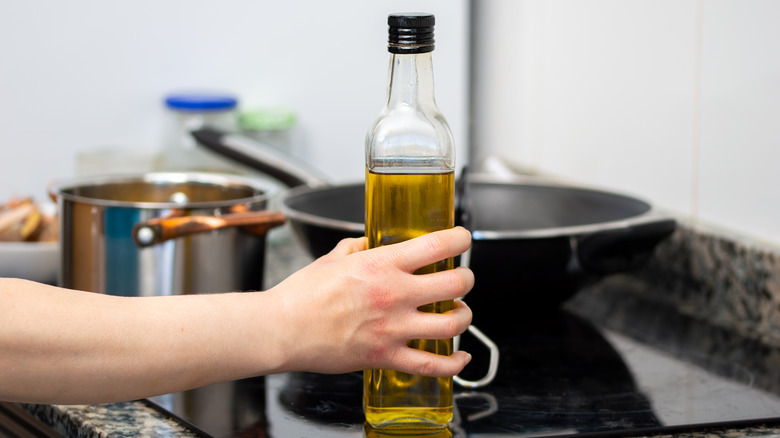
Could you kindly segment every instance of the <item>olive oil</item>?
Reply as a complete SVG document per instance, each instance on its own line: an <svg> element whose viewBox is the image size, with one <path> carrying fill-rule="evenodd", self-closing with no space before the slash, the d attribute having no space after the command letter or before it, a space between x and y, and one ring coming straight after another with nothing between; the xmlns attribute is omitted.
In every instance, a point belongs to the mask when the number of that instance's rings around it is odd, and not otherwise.
<svg viewBox="0 0 780 438"><path fill-rule="evenodd" d="M449 428L435 429L427 429L423 430L417 429L406 430L392 429L376 429L364 422L364 431L363 438L396 438L400 437L415 438L453 438L453 434Z"/></svg>
<svg viewBox="0 0 780 438"><path fill-rule="evenodd" d="M444 172L427 169L419 173L394 173L392 167L386 172L366 171L366 234L371 248L404 241L434 231L454 227L454 175L452 171ZM418 376L392 370L375 369L364 371L364 408L367 422L376 427L444 427L452 420L452 377L442 378ZM452 339L440 340L422 339L409 341L410 347L442 355L452 355ZM425 274L454 268L454 261L450 258L419 269L415 274ZM428 304L421 307L420 311L440 313L452 310L453 300Z"/></svg>

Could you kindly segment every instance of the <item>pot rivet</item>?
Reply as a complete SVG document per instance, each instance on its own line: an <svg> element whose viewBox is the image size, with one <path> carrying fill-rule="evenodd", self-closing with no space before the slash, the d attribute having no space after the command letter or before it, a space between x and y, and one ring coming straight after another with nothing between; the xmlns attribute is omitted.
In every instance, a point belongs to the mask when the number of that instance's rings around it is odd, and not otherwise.
<svg viewBox="0 0 780 438"><path fill-rule="evenodd" d="M138 242L142 245L149 245L154 242L155 234L153 230L149 227L142 227L137 230L136 237Z"/></svg>
<svg viewBox="0 0 780 438"><path fill-rule="evenodd" d="M187 195L185 193L181 192L176 192L171 195L170 200L172 202L179 205L183 205L187 203L188 203L189 199Z"/></svg>

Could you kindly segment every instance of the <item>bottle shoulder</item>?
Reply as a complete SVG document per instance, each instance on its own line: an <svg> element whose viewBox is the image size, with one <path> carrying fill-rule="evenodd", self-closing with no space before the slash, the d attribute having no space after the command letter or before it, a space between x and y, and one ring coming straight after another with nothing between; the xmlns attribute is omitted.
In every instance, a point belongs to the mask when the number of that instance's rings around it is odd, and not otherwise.
<svg viewBox="0 0 780 438"><path fill-rule="evenodd" d="M451 130L447 121L443 114L431 111L425 112L412 107L400 106L389 109L385 108L370 126L367 136L367 145L377 145L387 143L394 144L414 142L431 145L439 145L445 148L453 147L453 139Z"/></svg>
<svg viewBox="0 0 780 438"><path fill-rule="evenodd" d="M424 113L410 109L396 109L392 111L383 111L371 126L366 137L366 162L369 168L377 166L383 167L382 162L390 157L391 161L398 159L406 163L410 159L416 162L429 164L421 164L415 165L423 167L432 166L434 162L437 168L454 168L455 162L455 153L454 140L449 125L441 113L434 114Z"/></svg>

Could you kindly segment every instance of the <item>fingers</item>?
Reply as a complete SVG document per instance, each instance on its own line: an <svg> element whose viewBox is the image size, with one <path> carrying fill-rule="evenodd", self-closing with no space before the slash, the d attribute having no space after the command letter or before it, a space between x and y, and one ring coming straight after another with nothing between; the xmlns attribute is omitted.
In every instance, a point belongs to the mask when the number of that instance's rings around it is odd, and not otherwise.
<svg viewBox="0 0 780 438"><path fill-rule="evenodd" d="M471 361L471 356L468 352L460 351L455 352L450 356L445 356L409 348L402 348L396 356L395 364L388 368L408 373L418 375L436 377L449 377L458 374Z"/></svg>
<svg viewBox="0 0 780 438"><path fill-rule="evenodd" d="M470 308L462 301L456 300L454 304L454 309L448 312L441 314L419 312L411 322L413 326L410 330L409 335L410 339L449 339L461 334L466 331L472 320L472 313Z"/></svg>
<svg viewBox="0 0 780 438"><path fill-rule="evenodd" d="M380 248L384 252L389 253L390 258L396 261L397 267L406 271L412 272L421 267L449 258L454 257L464 252L471 246L471 234L464 228L455 226L455 228L433 232L417 238Z"/></svg>
<svg viewBox="0 0 780 438"><path fill-rule="evenodd" d="M340 258L356 252L364 251L367 247L367 237L362 237L358 238L343 238L329 253L322 257L324 259Z"/></svg>
<svg viewBox="0 0 780 438"><path fill-rule="evenodd" d="M474 274L470 269L463 267L459 267L451 270L443 271L434 273L414 276L414 291L417 301L417 306L434 302L460 298L464 297L473 287L475 282Z"/></svg>
<svg viewBox="0 0 780 438"><path fill-rule="evenodd" d="M410 347L403 342L388 356L389 364L380 366L383 368L392 369L412 374L427 376L444 377L452 376L460 372L472 358L469 354L461 351L455 352L450 357ZM426 313L420 312L411 324L417 327L410 332L410 337L414 339L423 339L423 342L432 342L425 340L444 339L450 339L464 332L471 322L472 312L464 302L457 300L453 310L442 314Z"/></svg>

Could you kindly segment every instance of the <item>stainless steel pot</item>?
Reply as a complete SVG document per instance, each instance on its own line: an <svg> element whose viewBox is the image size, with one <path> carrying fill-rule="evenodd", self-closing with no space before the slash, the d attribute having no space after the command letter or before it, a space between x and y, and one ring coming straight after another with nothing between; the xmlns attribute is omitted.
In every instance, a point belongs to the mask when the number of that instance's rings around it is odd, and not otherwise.
<svg viewBox="0 0 780 438"><path fill-rule="evenodd" d="M285 219L281 213L265 210L274 187L263 182L231 175L200 173L148 173L135 175L101 176L55 183L49 191L58 204L60 215L60 286L80 290L127 296L144 296L256 290L262 290L265 252L265 237L268 230L283 223Z"/></svg>

